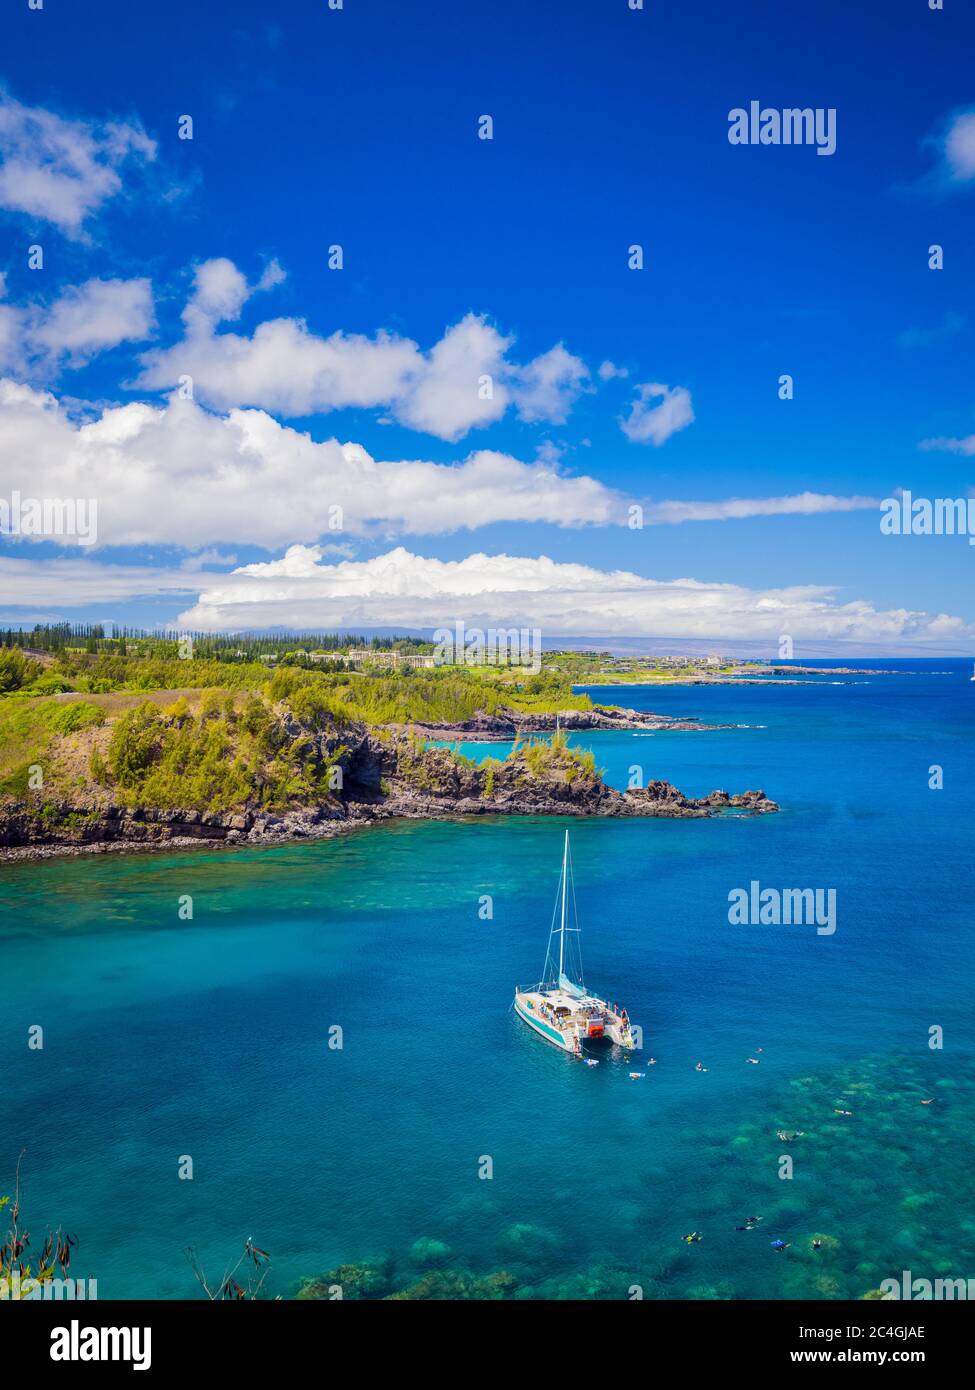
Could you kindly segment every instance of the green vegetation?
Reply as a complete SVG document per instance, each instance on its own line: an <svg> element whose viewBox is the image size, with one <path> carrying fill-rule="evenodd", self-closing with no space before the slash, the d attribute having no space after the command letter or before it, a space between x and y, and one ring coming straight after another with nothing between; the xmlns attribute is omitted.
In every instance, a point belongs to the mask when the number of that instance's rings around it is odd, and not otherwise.
<svg viewBox="0 0 975 1390"><path fill-rule="evenodd" d="M243 807L273 810L321 803L338 789L332 768L345 754L343 730L360 723L388 740L395 726L454 724L511 709L525 713L592 709L588 695L574 693L569 677L552 669L533 674L519 667L413 667L342 670L279 661L272 669L254 658L253 647L233 648L234 660L226 659L223 646L182 659L165 639L122 634L105 640L97 629L71 630L61 627L28 634L7 632L0 653L0 795L29 800L34 812L88 794L84 812L109 799L126 805L222 812ZM563 738L517 746L512 761L520 777L573 780L594 775L593 757L568 751ZM457 755L431 761L420 741L397 751L397 775L423 791L445 791L468 761ZM487 766L478 793L491 798L501 763Z"/></svg>
<svg viewBox="0 0 975 1390"><path fill-rule="evenodd" d="M6 1229L0 1232L0 1287L4 1289L3 1297L8 1300L32 1299L38 1297L38 1287L67 1275L70 1258L70 1247L76 1243L75 1238L64 1234L60 1228L48 1232L45 1240L41 1242L36 1231L33 1247L22 1210L21 1170L22 1150L17 1162L13 1195L0 1195L0 1217Z"/></svg>
<svg viewBox="0 0 975 1390"><path fill-rule="evenodd" d="M0 794L24 796L29 789L30 768L40 766L46 782L51 749L59 737L99 725L104 721L104 711L91 704L80 701L63 704L50 701L38 703L21 700L0 701Z"/></svg>
<svg viewBox="0 0 975 1390"><path fill-rule="evenodd" d="M0 648L0 697L69 693L96 696L215 690L265 694L272 704L285 699L299 702L298 718L312 712L340 723L355 720L369 724L461 722L482 711L491 714L505 706L526 712L592 708L589 697L573 693L571 679L554 670L532 675L520 667L462 666L346 669L339 650L335 660L313 661L285 648L275 666L256 659L263 639L241 640L241 647L224 648L224 638L193 644L192 655L180 656L177 642L157 637L105 639L87 636L84 647L69 646L62 627L39 634L2 633L7 645ZM48 642L25 651L21 638ZM389 639L389 644L403 650L408 643ZM290 634L286 640L293 645L299 640ZM382 638L373 644L380 653ZM340 640L321 638L318 644Z"/></svg>
<svg viewBox="0 0 975 1390"><path fill-rule="evenodd" d="M6 694L21 690L40 676L42 668L38 661L26 657L19 649L0 649L0 694Z"/></svg>
<svg viewBox="0 0 975 1390"><path fill-rule="evenodd" d="M287 698L296 711L306 712L311 705L340 724L353 719L370 725L400 723L460 723L482 711L491 715L504 707L526 712L593 708L589 696L573 694L570 684L557 678L531 677L518 683L505 678L509 673L492 668L441 668L376 675L361 673L320 674L287 667L276 670L266 690L272 702Z"/></svg>
<svg viewBox="0 0 975 1390"><path fill-rule="evenodd" d="M262 700L252 697L238 711L233 697L208 692L195 715L183 697L164 709L148 701L120 714L112 730L105 760L99 752L96 765L88 765L94 780L104 780L109 773L120 799L130 804L224 812L247 804L272 809L327 800L331 794L329 771L345 750L340 746L327 756L322 756L307 733L292 739Z"/></svg>
<svg viewBox="0 0 975 1390"><path fill-rule="evenodd" d="M309 652L334 654L337 660L351 648L372 648L377 654L396 650L406 653L433 652L433 643L405 637L366 637L352 634L286 633L254 636L183 631L162 632L130 627L115 627L110 637L101 624L36 624L31 631L8 629L0 632L0 647L53 654L115 654L139 658L154 657L175 658L186 653L187 646L198 657L232 664L268 658L300 664Z"/></svg>
<svg viewBox="0 0 975 1390"><path fill-rule="evenodd" d="M592 750L579 750L569 747L564 731L545 738L532 738L519 748L514 748L509 756L514 761L520 761L534 779L548 779L560 777L569 784L580 779L593 780L602 775L603 769L597 770Z"/></svg>

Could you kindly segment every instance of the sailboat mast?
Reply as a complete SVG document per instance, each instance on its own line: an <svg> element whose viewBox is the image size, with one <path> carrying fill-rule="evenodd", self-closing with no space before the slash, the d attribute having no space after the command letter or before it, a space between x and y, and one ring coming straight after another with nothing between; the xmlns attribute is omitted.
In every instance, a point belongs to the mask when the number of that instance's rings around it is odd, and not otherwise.
<svg viewBox="0 0 975 1390"><path fill-rule="evenodd" d="M567 866L568 858L569 836L567 829L565 835L562 877L562 891L561 914L559 969L559 982L561 983L564 971L564 943L566 919Z"/></svg>

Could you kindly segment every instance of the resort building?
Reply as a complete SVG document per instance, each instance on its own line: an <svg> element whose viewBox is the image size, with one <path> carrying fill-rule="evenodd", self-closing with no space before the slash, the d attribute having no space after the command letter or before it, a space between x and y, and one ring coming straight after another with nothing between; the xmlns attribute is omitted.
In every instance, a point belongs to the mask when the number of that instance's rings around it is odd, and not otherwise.
<svg viewBox="0 0 975 1390"><path fill-rule="evenodd" d="M437 665L434 654L406 654L397 650L381 651L370 649L352 649L343 658L348 662L354 664L370 663L395 668L407 667L429 669Z"/></svg>

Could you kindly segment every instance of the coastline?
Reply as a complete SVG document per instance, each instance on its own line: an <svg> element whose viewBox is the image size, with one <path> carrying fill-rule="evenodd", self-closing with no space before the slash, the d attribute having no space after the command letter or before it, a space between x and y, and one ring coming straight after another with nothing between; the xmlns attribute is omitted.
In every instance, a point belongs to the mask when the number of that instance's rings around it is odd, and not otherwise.
<svg viewBox="0 0 975 1390"><path fill-rule="evenodd" d="M594 802L590 796L571 797L535 796L495 799L392 796L380 802L346 802L341 810L322 804L271 816L252 811L222 814L164 809L135 808L131 813L117 807L106 808L101 834L93 838L36 840L0 845L0 863L33 862L54 858L196 848L250 848L327 839L393 820L429 820L461 822L492 817L572 816L579 818L633 818L710 819L732 811L745 815L772 814L781 808L760 789L731 794L719 789L700 799L687 798L669 783L658 781L639 791L620 793L602 784L604 794ZM103 833L116 824L118 834Z"/></svg>
<svg viewBox="0 0 975 1390"><path fill-rule="evenodd" d="M731 729L629 709L597 706L591 709L526 714L506 708L492 714L480 712L463 722L373 726L352 722L342 725L301 722L290 710L279 714L279 729L310 767L338 773L337 782L316 780L313 786L326 788L318 796L268 810L251 798L217 811L178 804L156 805L98 787L83 795L36 793L0 805L0 863L96 853L130 853L158 847L261 845L326 838L393 818L459 820L492 815L705 818L731 811L761 815L780 809L761 789L731 795L721 788L695 800L661 779L622 793L603 782L592 755L568 748L564 735L577 732ZM528 737L504 759L477 764L446 747L426 746L433 739L517 740Z"/></svg>

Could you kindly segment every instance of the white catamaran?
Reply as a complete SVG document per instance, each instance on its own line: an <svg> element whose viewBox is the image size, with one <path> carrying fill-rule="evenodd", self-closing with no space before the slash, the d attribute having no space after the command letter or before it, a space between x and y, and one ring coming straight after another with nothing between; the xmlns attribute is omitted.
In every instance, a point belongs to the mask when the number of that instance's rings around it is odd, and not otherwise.
<svg viewBox="0 0 975 1390"><path fill-rule="evenodd" d="M567 925L567 908L571 869L569 834L566 830L559 894L553 914L542 982L527 990L515 989L514 1010L532 1028L552 1044L580 1056L583 1041L606 1039L628 1049L637 1049L626 1009L587 992L583 979L579 928L573 885L572 890L572 915L575 925ZM554 952L556 937L558 941L558 968L556 973Z"/></svg>

